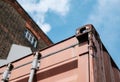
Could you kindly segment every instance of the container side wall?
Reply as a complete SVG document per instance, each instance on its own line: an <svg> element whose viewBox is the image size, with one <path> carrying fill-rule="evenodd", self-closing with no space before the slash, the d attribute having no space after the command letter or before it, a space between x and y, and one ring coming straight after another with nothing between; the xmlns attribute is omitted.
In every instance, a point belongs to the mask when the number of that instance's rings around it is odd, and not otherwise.
<svg viewBox="0 0 120 82"><path fill-rule="evenodd" d="M114 77L114 76L113 72L110 58L107 52L105 50L104 53L104 62L105 72L106 82L115 82Z"/></svg>
<svg viewBox="0 0 120 82"><path fill-rule="evenodd" d="M120 72L117 68L113 67L114 75L115 82L120 82Z"/></svg>
<svg viewBox="0 0 120 82"><path fill-rule="evenodd" d="M76 38L74 37L71 38L67 40L57 44L44 50L40 52L42 55L42 57L40 61L40 66L38 70L37 70L35 75L34 76L34 81L37 82L81 82L88 82L89 77L88 76L88 42L80 43L82 44L77 44L78 42ZM31 69L31 62L33 61L34 57L33 55L29 55L31 56L23 57L25 58L19 60L12 63L13 64L15 69L12 70L10 80L9 78L9 82L26 82L28 81ZM1 67L0 70L0 72L2 72L4 71L6 67ZM24 64L30 62L29 64L25 65ZM77 45L73 46L71 46L75 44ZM0 79L2 75L1 73L0 77ZM24 65L25 66L23 66L20 65ZM21 67L20 67L18 66L22 66ZM48 55L50 56L47 56ZM18 67L20 68L17 68Z"/></svg>
<svg viewBox="0 0 120 82"><path fill-rule="evenodd" d="M79 56L78 61L78 74L79 76L78 81L75 82L89 82L89 71L88 67L89 69L88 65L89 67L88 62L89 64L88 59L88 54L84 54L83 56Z"/></svg>
<svg viewBox="0 0 120 82"><path fill-rule="evenodd" d="M89 56L90 60L90 67L91 65L90 70L90 78L91 78L90 82L106 82L105 76L104 63L103 56L103 52L101 46L101 42L99 40L98 36L97 36L93 33L92 37L93 43L92 42L93 47L92 45L93 50L93 54L89 54L90 58Z"/></svg>

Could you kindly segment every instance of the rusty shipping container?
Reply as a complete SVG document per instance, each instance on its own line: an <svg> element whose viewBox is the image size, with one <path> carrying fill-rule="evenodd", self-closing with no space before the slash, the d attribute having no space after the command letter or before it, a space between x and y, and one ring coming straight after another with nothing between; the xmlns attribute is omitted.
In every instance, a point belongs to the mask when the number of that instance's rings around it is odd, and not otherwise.
<svg viewBox="0 0 120 82"><path fill-rule="evenodd" d="M12 62L7 65L1 66L0 69L0 80L3 82L49 82L120 82L120 71L102 43L100 39L98 34L93 26L94 25L89 24L77 29L75 35L67 39L55 44L37 52L33 52L33 53L25 57L18 60Z"/></svg>

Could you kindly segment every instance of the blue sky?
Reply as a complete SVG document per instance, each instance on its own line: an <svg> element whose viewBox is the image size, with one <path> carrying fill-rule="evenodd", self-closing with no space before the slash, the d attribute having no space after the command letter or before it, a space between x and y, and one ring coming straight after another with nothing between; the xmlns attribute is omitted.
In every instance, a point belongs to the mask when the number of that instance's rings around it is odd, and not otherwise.
<svg viewBox="0 0 120 82"><path fill-rule="evenodd" d="M98 32L103 43L120 69L120 51L119 53L120 47L120 8L120 0L17 0L22 6L29 14L33 19L48 36L54 43L61 41L75 34L75 29L86 24L93 24Z"/></svg>

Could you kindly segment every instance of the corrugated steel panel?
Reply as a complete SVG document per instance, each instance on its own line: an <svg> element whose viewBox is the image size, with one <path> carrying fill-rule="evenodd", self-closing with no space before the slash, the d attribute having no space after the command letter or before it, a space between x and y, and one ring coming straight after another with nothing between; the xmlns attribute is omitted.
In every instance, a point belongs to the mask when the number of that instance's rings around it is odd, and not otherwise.
<svg viewBox="0 0 120 82"><path fill-rule="evenodd" d="M42 56L40 60L40 65L39 69L34 73L36 73L34 76L34 81L32 82L116 82L120 81L120 72L111 58L103 45L100 40L98 35L92 25L87 25L83 27L82 28L82 32L81 29L77 29L77 31L78 31L76 35L70 38L60 42L39 52ZM9 80L11 82L28 82L29 77L31 69L31 64L34 58L33 54L28 56L23 58L18 60L18 61L13 62L14 68L12 71L11 76ZM0 68L0 73L3 72L7 68L4 66ZM2 79L2 74L0 74L0 79ZM88 28L88 27L90 27L89 31ZM86 28L87 26L87 30Z"/></svg>

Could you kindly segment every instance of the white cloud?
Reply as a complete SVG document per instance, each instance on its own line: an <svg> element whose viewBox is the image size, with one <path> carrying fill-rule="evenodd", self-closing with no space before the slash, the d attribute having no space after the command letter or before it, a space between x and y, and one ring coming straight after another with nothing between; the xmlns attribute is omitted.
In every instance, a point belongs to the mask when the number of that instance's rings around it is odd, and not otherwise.
<svg viewBox="0 0 120 82"><path fill-rule="evenodd" d="M46 23L45 23L41 25L41 29L46 33L50 31L51 29L51 28L50 24Z"/></svg>
<svg viewBox="0 0 120 82"><path fill-rule="evenodd" d="M49 10L50 11L51 11L56 14L60 16L64 16L68 13L69 9L69 1L71 0L17 0L23 7L32 17L46 34L48 32L51 30L51 25L47 23L45 23L45 16Z"/></svg>
<svg viewBox="0 0 120 82"><path fill-rule="evenodd" d="M88 21L91 22L95 23L96 24L100 24L98 25L102 24L109 25L107 24L111 21L115 22L113 21L119 21L118 18L119 17L120 17L119 13L120 15L119 5L120 1L118 0L98 0L98 4L96 4L94 9L91 14ZM104 21L106 22L103 22Z"/></svg>

